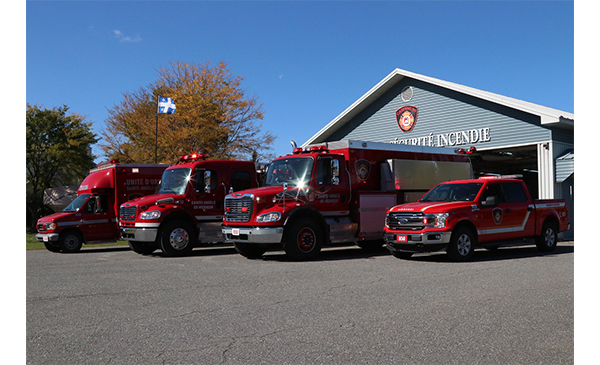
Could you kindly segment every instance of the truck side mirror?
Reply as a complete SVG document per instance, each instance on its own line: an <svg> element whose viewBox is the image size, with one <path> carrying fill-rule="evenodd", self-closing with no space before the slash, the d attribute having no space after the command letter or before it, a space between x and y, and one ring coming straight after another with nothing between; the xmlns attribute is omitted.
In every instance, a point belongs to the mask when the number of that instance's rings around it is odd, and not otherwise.
<svg viewBox="0 0 600 365"><path fill-rule="evenodd" d="M334 185L339 185L340 181L339 177L340 173L340 169L339 160L335 159L331 159L331 174L332 178L331 179L331 183Z"/></svg>
<svg viewBox="0 0 600 365"><path fill-rule="evenodd" d="M210 193L212 184L211 183L211 171L207 170L204 173L204 186L205 184L204 191L206 193Z"/></svg>
<svg viewBox="0 0 600 365"><path fill-rule="evenodd" d="M498 200L497 196L488 196L485 200L481 201L482 208L483 207L492 207L497 205L498 204Z"/></svg>

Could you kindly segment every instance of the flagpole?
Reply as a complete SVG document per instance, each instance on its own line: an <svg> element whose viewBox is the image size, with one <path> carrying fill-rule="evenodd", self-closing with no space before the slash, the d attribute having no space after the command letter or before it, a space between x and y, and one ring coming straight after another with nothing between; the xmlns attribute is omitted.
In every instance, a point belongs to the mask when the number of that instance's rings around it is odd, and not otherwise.
<svg viewBox="0 0 600 365"><path fill-rule="evenodd" d="M159 106L159 100L160 96L157 95L157 103L156 118L155 137L155 165L157 162L157 150L158 132L158 124Z"/></svg>

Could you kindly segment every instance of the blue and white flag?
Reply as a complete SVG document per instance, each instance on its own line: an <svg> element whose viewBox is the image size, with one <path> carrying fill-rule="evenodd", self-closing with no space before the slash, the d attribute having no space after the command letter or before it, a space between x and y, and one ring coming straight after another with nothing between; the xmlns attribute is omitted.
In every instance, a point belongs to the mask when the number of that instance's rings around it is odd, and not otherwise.
<svg viewBox="0 0 600 365"><path fill-rule="evenodd" d="M159 99L158 104L158 113L174 114L176 107L174 102L172 98L159 96L158 99Z"/></svg>

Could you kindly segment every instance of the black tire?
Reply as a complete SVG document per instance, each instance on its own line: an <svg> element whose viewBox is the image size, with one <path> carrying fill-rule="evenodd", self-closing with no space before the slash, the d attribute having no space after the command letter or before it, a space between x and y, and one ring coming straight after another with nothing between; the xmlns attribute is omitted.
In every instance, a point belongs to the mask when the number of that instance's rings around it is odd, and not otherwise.
<svg viewBox="0 0 600 365"><path fill-rule="evenodd" d="M410 252L391 251L390 251L394 257L401 259L409 259L412 257L413 253L411 252Z"/></svg>
<svg viewBox="0 0 600 365"><path fill-rule="evenodd" d="M294 260L309 260L315 258L320 252L324 239L324 235L320 226L313 220L309 218L301 218L287 227L284 234L283 247L288 257Z"/></svg>
<svg viewBox="0 0 600 365"><path fill-rule="evenodd" d="M131 249L135 252L139 254L146 255L152 254L157 248L153 243L147 242L128 241L128 244Z"/></svg>
<svg viewBox="0 0 600 365"><path fill-rule="evenodd" d="M60 252L60 248L57 243L49 242L44 242L44 245L48 251L53 252Z"/></svg>
<svg viewBox="0 0 600 365"><path fill-rule="evenodd" d="M188 222L176 220L178 221L172 221L165 224L160 231L160 246L163 252L166 256L175 257L188 255L192 250L196 243L196 233L192 226Z"/></svg>
<svg viewBox="0 0 600 365"><path fill-rule="evenodd" d="M476 244L476 238L472 231L466 227L462 227L453 232L449 245L448 243L447 252L449 257L452 261L463 262L469 261L472 257L474 253L474 249Z"/></svg>
<svg viewBox="0 0 600 365"><path fill-rule="evenodd" d="M60 234L58 242L58 247L62 253L73 253L78 252L81 248L83 243L83 239L80 233L76 231L67 231Z"/></svg>
<svg viewBox="0 0 600 365"><path fill-rule="evenodd" d="M243 256L249 259L254 259L261 258L266 251L266 249L256 244L250 243L234 243L234 246L237 252Z"/></svg>
<svg viewBox="0 0 600 365"><path fill-rule="evenodd" d="M541 235L536 237L536 245L539 251L544 252L550 252L556 249L557 243L557 230L555 224L549 222L545 222L542 228Z"/></svg>

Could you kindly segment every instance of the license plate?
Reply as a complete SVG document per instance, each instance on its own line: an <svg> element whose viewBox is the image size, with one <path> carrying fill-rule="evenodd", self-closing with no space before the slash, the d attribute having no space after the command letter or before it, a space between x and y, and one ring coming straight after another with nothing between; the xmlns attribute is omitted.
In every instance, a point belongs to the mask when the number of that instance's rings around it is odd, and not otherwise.
<svg viewBox="0 0 600 365"><path fill-rule="evenodd" d="M48 242L49 240L48 236L44 236L43 239L44 242Z"/></svg>
<svg viewBox="0 0 600 365"><path fill-rule="evenodd" d="M235 236L239 236L240 234L240 229L232 229L232 235Z"/></svg>
<svg viewBox="0 0 600 365"><path fill-rule="evenodd" d="M397 242L406 243L407 241L407 236L405 235L398 235L397 238Z"/></svg>

